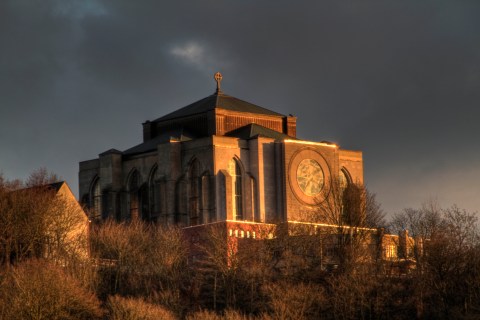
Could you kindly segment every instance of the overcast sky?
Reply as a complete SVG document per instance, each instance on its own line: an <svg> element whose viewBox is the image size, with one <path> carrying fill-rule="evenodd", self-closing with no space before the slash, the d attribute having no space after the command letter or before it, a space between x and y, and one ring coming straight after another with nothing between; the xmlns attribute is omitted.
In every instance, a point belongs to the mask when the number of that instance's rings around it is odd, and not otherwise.
<svg viewBox="0 0 480 320"><path fill-rule="evenodd" d="M480 209L480 16L480 1L404 0L261 1L255 0L134 1L0 0L0 171L8 178L25 178L34 168L45 167L63 177L78 196L78 162L90 159L111 148L124 150L140 143L142 138L141 122L159 117L213 93L215 86L212 76L216 70L223 73L222 89L228 94L284 114L296 114L298 137L314 141L327 140L336 142L343 148L364 151L365 182L388 213L397 212L406 207L417 207L433 197L444 206L455 204L472 212Z"/></svg>

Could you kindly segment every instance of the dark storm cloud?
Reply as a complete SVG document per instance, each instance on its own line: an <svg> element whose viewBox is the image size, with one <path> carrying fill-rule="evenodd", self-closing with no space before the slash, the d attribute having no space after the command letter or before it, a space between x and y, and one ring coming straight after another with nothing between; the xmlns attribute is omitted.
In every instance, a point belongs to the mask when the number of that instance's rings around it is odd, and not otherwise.
<svg viewBox="0 0 480 320"><path fill-rule="evenodd" d="M480 177L478 141L480 137L478 126L480 93L480 4L476 1L237 1L112 1L0 1L0 145L1 149L0 168L8 177L23 177L36 167L45 166L63 176L76 191L78 162L91 158L110 148L126 149L141 141L141 122L155 118L212 93L214 89L212 74L219 69L224 75L223 89L228 93L286 114L293 113L298 116L299 135L304 139L337 141L343 147L364 150L366 182L389 212L414 205L435 196L443 204L456 203L471 210L479 208Z"/></svg>

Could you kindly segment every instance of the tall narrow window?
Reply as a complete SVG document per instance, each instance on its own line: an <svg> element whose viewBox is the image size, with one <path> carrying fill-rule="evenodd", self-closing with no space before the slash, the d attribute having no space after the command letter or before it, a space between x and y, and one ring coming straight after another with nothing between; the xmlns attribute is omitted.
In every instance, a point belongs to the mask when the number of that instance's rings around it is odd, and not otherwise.
<svg viewBox="0 0 480 320"><path fill-rule="evenodd" d="M187 185L187 181L185 177L181 177L177 182L176 186L175 195L175 200L176 198L175 205L176 205L175 210L175 223L188 223L186 218L188 210Z"/></svg>
<svg viewBox="0 0 480 320"><path fill-rule="evenodd" d="M100 220L102 217L102 198L100 185L99 178L96 178L96 179L92 185L90 196L90 207L93 221L94 220Z"/></svg>
<svg viewBox="0 0 480 320"><path fill-rule="evenodd" d="M342 216L342 219L349 220L348 217L348 212L345 211L348 207L348 199L347 189L350 183L349 184L349 179L348 174L345 168L342 168L339 172L339 189L338 187L339 196L341 196L341 210L340 212Z"/></svg>
<svg viewBox="0 0 480 320"><path fill-rule="evenodd" d="M362 188L357 185L353 183L350 175L348 171L343 167L340 172L340 177L344 177L345 182L342 191L342 210L343 222L348 225L353 226L363 226L365 223L365 213L362 208L363 198Z"/></svg>
<svg viewBox="0 0 480 320"><path fill-rule="evenodd" d="M342 168L339 173L339 181L340 187L342 191L346 189L351 183L351 179L348 172L345 168Z"/></svg>
<svg viewBox="0 0 480 320"><path fill-rule="evenodd" d="M242 173L240 165L236 159L232 159L229 164L229 172L232 177L233 204L232 209L234 210L233 215L235 218L235 220L244 220L243 213L243 192Z"/></svg>
<svg viewBox="0 0 480 320"><path fill-rule="evenodd" d="M203 223L212 222L214 217L213 218L213 213L211 209L213 201L213 194L211 184L211 178L210 173L206 172L201 175L201 215L204 220L202 221Z"/></svg>
<svg viewBox="0 0 480 320"><path fill-rule="evenodd" d="M151 219L150 210L150 206L149 191L148 184L143 184L139 189L138 195L139 197L138 203L139 201L139 206L141 209L141 215L142 219L146 221L150 221Z"/></svg>
<svg viewBox="0 0 480 320"><path fill-rule="evenodd" d="M201 180L200 179L200 170L198 161L194 160L190 166L189 177L190 190L189 195L189 215L190 225L195 225L200 223L199 219L200 211L200 192L199 192Z"/></svg>
<svg viewBox="0 0 480 320"><path fill-rule="evenodd" d="M134 219L139 217L139 178L138 173L135 169L135 171L131 173L129 180L128 186L129 200L129 217L130 219Z"/></svg>
<svg viewBox="0 0 480 320"><path fill-rule="evenodd" d="M160 214L160 196L159 184L157 180L156 182L157 171L158 171L156 166L152 171L149 180L149 188L150 210L150 219L154 221L157 221L158 217Z"/></svg>

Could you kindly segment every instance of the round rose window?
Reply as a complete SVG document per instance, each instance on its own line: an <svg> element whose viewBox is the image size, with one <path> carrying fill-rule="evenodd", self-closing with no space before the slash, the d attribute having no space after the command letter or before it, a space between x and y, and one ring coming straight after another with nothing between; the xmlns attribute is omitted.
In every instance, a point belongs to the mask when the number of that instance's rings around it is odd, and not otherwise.
<svg viewBox="0 0 480 320"><path fill-rule="evenodd" d="M321 191L323 187L324 183L324 176L323 171L320 166L318 162L313 159L304 159L298 164L297 170L296 177L299 188L308 196L314 196L318 195Z"/></svg>

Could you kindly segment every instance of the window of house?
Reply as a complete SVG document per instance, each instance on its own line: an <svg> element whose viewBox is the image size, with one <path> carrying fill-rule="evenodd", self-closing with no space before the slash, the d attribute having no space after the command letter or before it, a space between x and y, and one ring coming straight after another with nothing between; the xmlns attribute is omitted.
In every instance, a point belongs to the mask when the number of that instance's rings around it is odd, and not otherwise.
<svg viewBox="0 0 480 320"><path fill-rule="evenodd" d="M386 245L384 249L384 252L385 258L389 259L388 258L392 259L393 258L397 258L397 247L394 245Z"/></svg>

